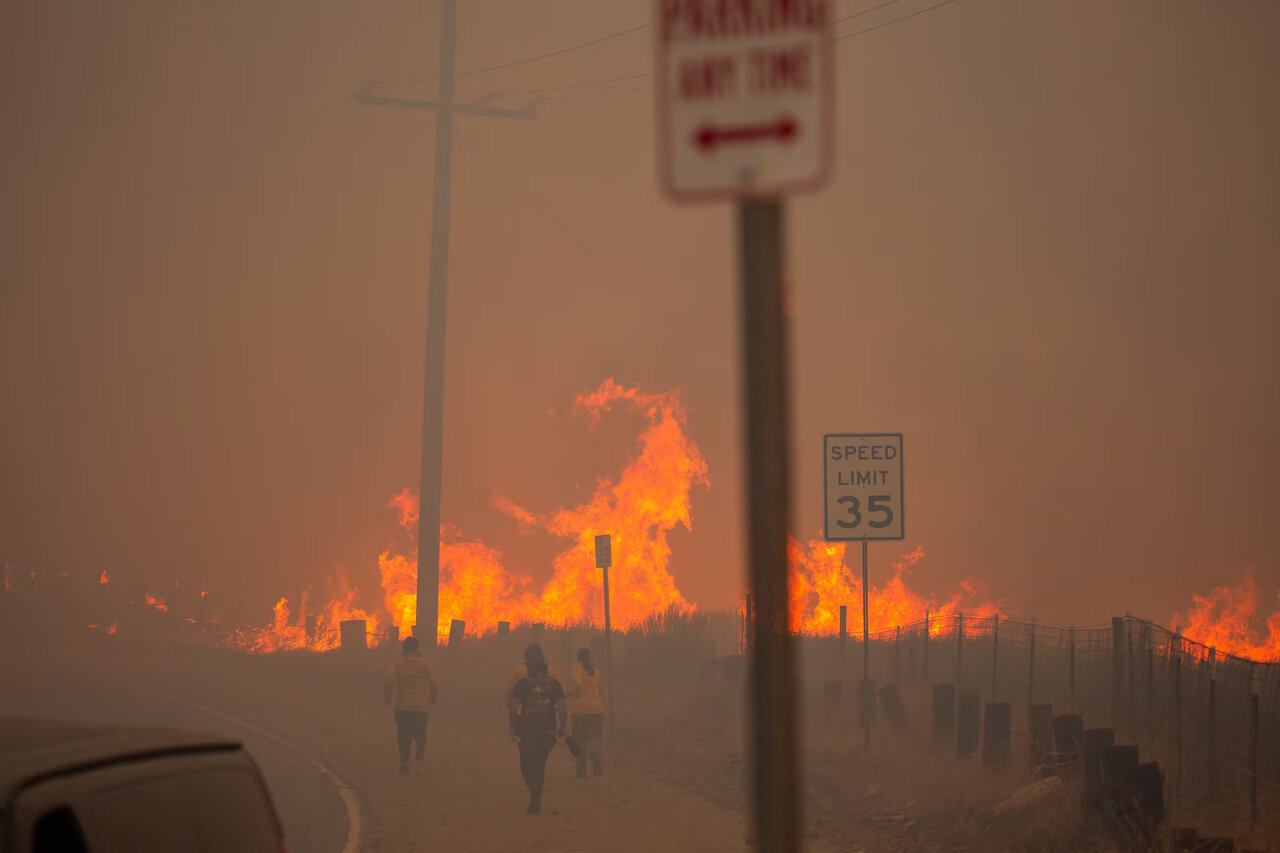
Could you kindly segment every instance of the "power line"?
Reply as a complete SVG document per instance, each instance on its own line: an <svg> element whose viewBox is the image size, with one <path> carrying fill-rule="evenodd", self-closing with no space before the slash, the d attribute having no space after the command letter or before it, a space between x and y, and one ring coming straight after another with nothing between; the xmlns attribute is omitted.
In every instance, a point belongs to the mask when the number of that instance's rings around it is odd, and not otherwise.
<svg viewBox="0 0 1280 853"><path fill-rule="evenodd" d="M835 19L834 23L839 23L857 18L869 14L878 10L894 4L899 0L886 0L886 1L858 12L839 18Z"/></svg>
<svg viewBox="0 0 1280 853"><path fill-rule="evenodd" d="M634 33L652 26L651 21L602 36L588 41L529 57L521 58L494 65L457 72L453 75L454 79L473 76L533 63L587 49ZM371 85L385 85L403 83L418 83L429 82L435 78L421 77L371 81Z"/></svg>
<svg viewBox="0 0 1280 853"><path fill-rule="evenodd" d="M489 91L484 99L515 95L533 95L537 103L628 93L640 90L640 86L594 91L572 92L576 90L653 78L652 72L601 79L565 85ZM532 63L586 49L651 27L653 23L644 23L584 42L541 54L498 64L456 73L455 78L482 74ZM942 1L887 21L836 37L833 41L841 41L894 25L954 3L959 0L942 0ZM885 0L881 3L835 20L837 23L855 19L896 4L900 0ZM375 81L369 85L427 82L432 78L406 78L408 79ZM571 92L567 94L537 97L549 92Z"/></svg>
<svg viewBox="0 0 1280 853"><path fill-rule="evenodd" d="M881 23L837 37L833 40L841 41L897 24L954 3L959 0L942 0L942 1ZM588 88L593 86L633 80L647 79L653 77L652 73L603 80L591 81L573 85L542 89L521 90L519 94L536 94L541 92ZM586 92L538 99L540 102L571 99L581 97L612 95L635 91L648 87L640 86L620 89ZM838 21L851 20L897 3L899 0L888 0L877 5L839 19ZM496 92L490 94L494 96L516 92L515 89L508 92Z"/></svg>
<svg viewBox="0 0 1280 853"><path fill-rule="evenodd" d="M592 47L630 34L651 27L653 23L644 23L592 40L568 47L531 57L514 60L504 63L466 71L456 74L455 77L463 77L481 74L536 62Z"/></svg>
<svg viewBox="0 0 1280 853"><path fill-rule="evenodd" d="M584 88L597 85L605 85L617 83L631 82L652 77L652 72L645 72L626 76L603 79L582 83L567 85L531 88L495 90L488 92L485 97L489 98L510 95L523 95L565 91Z"/></svg>
<svg viewBox="0 0 1280 853"><path fill-rule="evenodd" d="M953 3L959 0L941 0L943 1L888 21L837 37L834 41L840 41L868 33L922 15Z"/></svg>

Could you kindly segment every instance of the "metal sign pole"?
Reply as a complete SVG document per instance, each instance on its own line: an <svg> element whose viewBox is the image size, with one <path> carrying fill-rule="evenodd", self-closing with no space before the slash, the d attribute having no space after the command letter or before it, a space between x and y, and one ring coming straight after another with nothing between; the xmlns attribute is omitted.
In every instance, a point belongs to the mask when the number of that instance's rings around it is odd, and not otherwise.
<svg viewBox="0 0 1280 853"><path fill-rule="evenodd" d="M789 626L788 545L790 478L788 344L784 305L784 209L780 198L744 198L738 206L745 364L744 389L749 500L748 539L755 624L750 683L750 727L751 781L757 824L758 850L762 853L793 853L799 849L799 812L792 639Z"/></svg>
<svg viewBox="0 0 1280 853"><path fill-rule="evenodd" d="M864 683L869 682L869 608L868 585L868 541L864 539L862 543L862 605L863 627L863 660L864 664L863 679ZM871 737L871 715L865 708L863 712L864 722L864 748L869 749Z"/></svg>
<svg viewBox="0 0 1280 853"><path fill-rule="evenodd" d="M602 567L603 579L604 611L605 645L605 670L608 674L606 692L608 721L611 727L613 722L614 694L614 677L612 665L611 646L611 625L609 579L609 567Z"/></svg>
<svg viewBox="0 0 1280 853"><path fill-rule="evenodd" d="M596 566L602 570L605 644L605 693L607 720L612 730L614 704L613 699L615 681L612 668L611 645L611 625L609 571L612 561L610 533L595 536L596 558Z"/></svg>

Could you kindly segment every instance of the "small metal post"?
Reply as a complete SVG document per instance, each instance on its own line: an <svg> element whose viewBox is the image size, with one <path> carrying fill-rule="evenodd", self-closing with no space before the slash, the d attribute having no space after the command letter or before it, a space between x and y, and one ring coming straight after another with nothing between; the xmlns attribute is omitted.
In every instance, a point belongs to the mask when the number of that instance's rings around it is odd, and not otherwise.
<svg viewBox="0 0 1280 853"><path fill-rule="evenodd" d="M608 722L611 729L614 719L614 698L616 679L612 666L611 647L611 620L609 574L609 567L602 567L602 577L604 604L605 659L605 679L606 709Z"/></svg>
<svg viewBox="0 0 1280 853"><path fill-rule="evenodd" d="M862 594L863 638L863 681L865 685L870 682L869 667L869 609L868 570L868 540L862 540ZM864 725L864 748L869 749L871 737L871 714L863 710Z"/></svg>
<svg viewBox="0 0 1280 853"><path fill-rule="evenodd" d="M869 679L869 617L868 594L868 541L862 540L862 609L863 631L863 650L864 664L863 679Z"/></svg>

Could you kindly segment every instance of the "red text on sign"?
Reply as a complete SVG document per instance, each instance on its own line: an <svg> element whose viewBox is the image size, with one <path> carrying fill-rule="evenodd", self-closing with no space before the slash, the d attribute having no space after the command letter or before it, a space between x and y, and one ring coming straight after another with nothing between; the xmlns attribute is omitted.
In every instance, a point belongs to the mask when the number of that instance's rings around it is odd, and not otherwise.
<svg viewBox="0 0 1280 853"><path fill-rule="evenodd" d="M678 93L682 100L716 100L748 95L782 95L790 93L809 93L814 88L812 45L806 44L775 48L754 48L743 54L732 53L683 59L679 62L677 74Z"/></svg>

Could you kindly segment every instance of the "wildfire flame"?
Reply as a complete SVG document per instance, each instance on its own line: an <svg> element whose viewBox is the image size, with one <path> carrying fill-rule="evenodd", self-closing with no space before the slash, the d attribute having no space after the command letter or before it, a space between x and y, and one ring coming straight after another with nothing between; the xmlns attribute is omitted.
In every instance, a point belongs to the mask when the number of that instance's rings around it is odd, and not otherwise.
<svg viewBox="0 0 1280 853"><path fill-rule="evenodd" d="M1252 574L1248 572L1238 585L1224 584L1216 587L1206 595L1192 594L1193 605L1187 612L1173 615L1173 624L1182 626L1182 636L1225 653L1254 660L1276 662L1280 661L1280 606L1264 618L1258 611L1258 590ZM1256 628L1265 621L1267 636L1262 638Z"/></svg>
<svg viewBox="0 0 1280 853"><path fill-rule="evenodd" d="M238 630L230 637L231 644L252 653L266 653L279 651L305 649L315 651L325 651L339 647L340 641L340 623L347 620L364 620L366 625L366 644L368 632L378 632L380 623L378 617L355 605L358 594L342 574L328 579L322 605L314 606L312 590L302 592L297 619L293 619L288 598L281 597L274 606L272 624L263 628Z"/></svg>
<svg viewBox="0 0 1280 853"><path fill-rule="evenodd" d="M610 570L612 625L625 630L660 612L691 612L694 608L678 590L668 568L671 551L666 536L678 525L691 526L690 494L694 484L709 484L706 461L685 430L685 414L677 391L649 395L636 387L623 387L610 378L596 390L577 396L575 410L589 416L592 427L616 405L641 413L649 422L639 437L639 447L616 481L601 478L590 501L540 517L496 493L491 501L498 510L516 519L524 530L540 527L573 543L553 561L554 574L538 596L526 591L528 578L514 577L502 565L502 555L481 542L465 540L457 528L446 524L441 527L441 573L438 636L446 636L451 619L465 620L467 633L479 634L495 629L498 621L539 622L555 625L603 622L603 593L594 555L594 535L611 534L615 564ZM403 556L389 549L378 558L387 607L396 625L411 626L416 608L416 551ZM418 516L418 498L406 489L389 501L402 525L411 532Z"/></svg>
<svg viewBox="0 0 1280 853"><path fill-rule="evenodd" d="M860 568L856 574L845 564L846 544L813 539L803 544L793 539L789 544L790 578L790 618L792 629L800 633L815 635L833 635L839 632L839 606L848 606L847 630L853 634L862 633ZM924 556L923 547L919 547L892 564L892 574L882 586L872 584L868 597L869 632L875 633L922 621L928 612L931 622L930 634L944 631L946 618L961 612L976 618L990 617L1001 610L997 604L978 601L978 584L968 579L946 598L922 597L907 588L906 581L912 569Z"/></svg>
<svg viewBox="0 0 1280 853"><path fill-rule="evenodd" d="M145 597L145 602L146 606L161 612L167 612L168 608L166 603L162 600L147 594Z"/></svg>
<svg viewBox="0 0 1280 853"><path fill-rule="evenodd" d="M108 584L110 580L108 573L104 570L101 574L99 578L99 584L102 585Z"/></svg>

